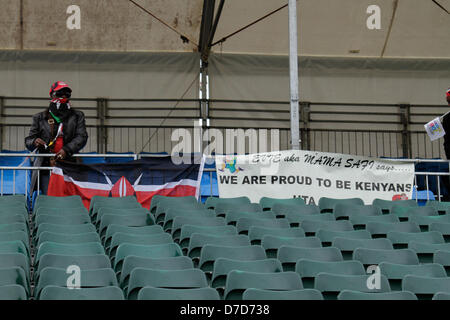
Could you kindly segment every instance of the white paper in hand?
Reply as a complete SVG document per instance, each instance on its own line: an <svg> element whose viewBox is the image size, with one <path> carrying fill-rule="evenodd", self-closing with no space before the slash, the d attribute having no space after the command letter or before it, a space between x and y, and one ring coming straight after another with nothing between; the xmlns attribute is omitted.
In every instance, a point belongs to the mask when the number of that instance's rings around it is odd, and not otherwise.
<svg viewBox="0 0 450 320"><path fill-rule="evenodd" d="M436 140L443 137L446 134L439 117L437 117L425 125L424 126L427 133L431 140L432 141Z"/></svg>

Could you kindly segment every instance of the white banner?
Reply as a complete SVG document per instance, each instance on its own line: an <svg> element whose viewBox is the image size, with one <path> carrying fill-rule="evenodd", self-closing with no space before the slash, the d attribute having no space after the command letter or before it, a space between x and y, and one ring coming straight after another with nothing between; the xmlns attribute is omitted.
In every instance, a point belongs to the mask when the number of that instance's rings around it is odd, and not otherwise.
<svg viewBox="0 0 450 320"><path fill-rule="evenodd" d="M246 196L253 202L259 202L261 197L287 198L302 197L307 204L318 204L320 197L341 198L339 199L359 197L367 204L371 204L375 198L390 200L411 199L412 195L414 176L414 164L359 156L320 152L291 150L258 154L229 156L216 156L216 168L218 180L219 196L224 198Z"/></svg>

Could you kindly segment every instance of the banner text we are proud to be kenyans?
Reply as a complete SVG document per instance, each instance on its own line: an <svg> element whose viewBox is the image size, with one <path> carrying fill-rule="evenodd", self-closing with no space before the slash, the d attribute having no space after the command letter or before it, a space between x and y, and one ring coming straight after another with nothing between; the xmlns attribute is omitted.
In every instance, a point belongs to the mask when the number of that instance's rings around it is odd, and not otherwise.
<svg viewBox="0 0 450 320"><path fill-rule="evenodd" d="M257 154L230 156L216 156L216 167L218 179L219 195L224 198L243 196L248 196L252 202L259 202L261 197L287 198L302 197L307 204L317 204L320 197L343 198L350 198L359 197L367 204L371 204L374 198L389 200L404 199L411 199L414 179L414 164L373 158L331 153L292 150Z"/></svg>

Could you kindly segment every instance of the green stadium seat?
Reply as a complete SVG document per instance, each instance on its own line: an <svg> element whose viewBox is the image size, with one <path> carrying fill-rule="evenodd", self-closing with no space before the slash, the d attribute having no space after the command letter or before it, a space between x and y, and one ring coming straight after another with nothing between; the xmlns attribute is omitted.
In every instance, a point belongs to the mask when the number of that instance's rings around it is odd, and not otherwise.
<svg viewBox="0 0 450 320"><path fill-rule="evenodd" d="M37 230L41 224L45 223L61 225L69 225L86 224L90 224L91 222L90 217L87 215L79 215L81 214L69 215L60 216L52 215L42 214L37 217L36 216L35 223Z"/></svg>
<svg viewBox="0 0 450 320"><path fill-rule="evenodd" d="M127 293L126 295L129 300L137 300L139 291L144 287L168 288L177 289L175 288L184 289L203 288L208 287L206 276L201 270L197 269L171 270L160 270L139 268L135 268L131 273Z"/></svg>
<svg viewBox="0 0 450 320"><path fill-rule="evenodd" d="M330 246L334 238L338 237L350 239L371 239L371 234L366 230L341 231L325 230L319 229L316 233L316 237L318 237L321 241L323 246Z"/></svg>
<svg viewBox="0 0 450 320"><path fill-rule="evenodd" d="M112 207L116 206L117 208L122 207L126 207L126 204L132 203L133 204L138 203L136 198L133 194L133 196L118 197L98 196L94 196L91 198L89 212L95 211L97 208L97 210L101 207Z"/></svg>
<svg viewBox="0 0 450 320"><path fill-rule="evenodd" d="M219 288L223 291L224 290L228 273L234 270L238 270L242 271L262 273L268 273L283 272L282 266L280 262L276 259L266 259L249 261L237 260L225 258L219 258L214 261L213 271L211 279L211 287Z"/></svg>
<svg viewBox="0 0 450 320"><path fill-rule="evenodd" d="M144 235L145 234L140 235L136 235L120 232L116 232L112 237L111 246L106 249L107 253L110 257L113 263L115 257L118 246L125 243L143 245L156 245L172 243L173 242L172 238L169 234L165 233L152 234Z"/></svg>
<svg viewBox="0 0 450 320"><path fill-rule="evenodd" d="M106 229L105 237L101 240L107 250L110 247L113 235L118 232L125 233L133 235L149 235L165 233L162 227L158 225L154 225L137 227L132 227L123 225L111 224Z"/></svg>
<svg viewBox="0 0 450 320"><path fill-rule="evenodd" d="M0 215L0 224L10 224L19 223L28 224L28 220L22 214L18 213L20 214L4 215Z"/></svg>
<svg viewBox="0 0 450 320"><path fill-rule="evenodd" d="M294 272L261 273L236 270L232 270L227 276L224 295L224 300L242 300L242 295L245 290L251 288L281 291L298 290L303 289L303 287L300 276Z"/></svg>
<svg viewBox="0 0 450 320"><path fill-rule="evenodd" d="M407 248L410 241L415 241L430 244L434 244L445 243L445 240L440 232L433 231L416 233L416 232L411 233L409 232L399 232L393 231L387 233L387 237L393 244L395 248Z"/></svg>
<svg viewBox="0 0 450 320"><path fill-rule="evenodd" d="M304 230L307 236L310 235L315 235L318 230L343 231L350 231L354 230L352 224L348 221L342 220L344 221L320 221L304 220L300 225Z"/></svg>
<svg viewBox="0 0 450 320"><path fill-rule="evenodd" d="M398 206L393 208L391 214L397 216L402 221L408 221L410 217L417 216L438 216L438 209L430 206L426 207L427 206L413 207L398 207Z"/></svg>
<svg viewBox="0 0 450 320"><path fill-rule="evenodd" d="M429 200L431 201L427 201L425 206L430 206L435 208L438 210L439 214L445 214L447 213L449 208L450 208L450 202L445 202L435 201Z"/></svg>
<svg viewBox="0 0 450 320"><path fill-rule="evenodd" d="M318 214L308 214L292 213L288 213L285 215L285 219L287 219L291 227L296 227L301 226L303 222L308 221L335 221L334 215L330 213Z"/></svg>
<svg viewBox="0 0 450 320"><path fill-rule="evenodd" d="M430 277L447 277L446 272L442 265L435 263L415 265L407 265L390 263L386 262L381 262L379 266L381 274L385 275L389 281L392 290L401 291L402 287L402 282L403 278L407 275L423 276Z"/></svg>
<svg viewBox="0 0 450 320"><path fill-rule="evenodd" d="M181 289L172 289L162 288L148 287L144 287L139 291L137 300L203 300L220 300L220 296L216 290L212 288L207 288Z"/></svg>
<svg viewBox="0 0 450 320"><path fill-rule="evenodd" d="M27 233L28 235L29 231L28 227L26 223L13 223L11 224L0 224L0 233L6 232L23 231Z"/></svg>
<svg viewBox="0 0 450 320"><path fill-rule="evenodd" d="M182 206L188 204L193 204L198 203L197 199L193 196L177 197L172 197L156 195L152 197L151 205L150 206L150 211L155 214L158 207L158 206L162 207L173 206Z"/></svg>
<svg viewBox="0 0 450 320"><path fill-rule="evenodd" d="M173 221L171 234L173 239L176 241L178 241L181 235L181 228L185 225L208 226L210 227L215 226L225 226L226 224L224 217L213 217L209 218L199 217L179 217L175 217Z"/></svg>
<svg viewBox="0 0 450 320"><path fill-rule="evenodd" d="M162 224L164 221L166 213L171 209L174 209L188 211L203 211L207 210L205 206L201 203L196 202L192 203L175 203L169 204L162 206L158 206L154 215L156 224ZM213 210L208 210L211 211L215 211Z"/></svg>
<svg viewBox="0 0 450 320"><path fill-rule="evenodd" d="M17 214L21 215L26 219L30 218L29 217L29 214L27 208L22 205L14 206L2 206L0 203L0 216L11 215L17 215Z"/></svg>
<svg viewBox="0 0 450 320"><path fill-rule="evenodd" d="M76 234L96 232L96 227L92 224L70 225L61 225L46 223L44 223L39 226L39 228L36 232L34 240L37 243L39 239L41 234L45 232L57 233L70 234Z"/></svg>
<svg viewBox="0 0 450 320"><path fill-rule="evenodd" d="M42 243L46 242L50 242L66 244L75 244L93 242L100 242L100 238L98 233L94 232L75 234L71 234L57 233L45 231L41 234L37 243L38 248Z"/></svg>
<svg viewBox="0 0 450 320"><path fill-rule="evenodd" d="M357 205L355 204L337 203L334 208L333 213L336 219L347 219L354 216L358 217L377 216L382 215L382 210L378 207L371 205Z"/></svg>
<svg viewBox="0 0 450 320"><path fill-rule="evenodd" d="M36 283L40 275L41 271L47 267L51 267L63 269L71 265L75 265L79 266L81 270L87 270L102 269L111 268L111 263L109 259L105 254L85 255L73 255L69 252L62 255L58 254L54 254L48 253L41 256L39 266L35 271L34 278Z"/></svg>
<svg viewBox="0 0 450 320"><path fill-rule="evenodd" d="M393 231L402 232L407 232L411 233L413 232L418 233L421 231L419 225L413 222L368 222L366 225L366 229L371 233L372 237L386 237L388 233Z"/></svg>
<svg viewBox="0 0 450 320"><path fill-rule="evenodd" d="M261 212L263 211L261 205L257 203L241 204L237 204L229 202L219 202L215 207L215 212L217 216L225 216L226 212L231 211L252 212Z"/></svg>
<svg viewBox="0 0 450 320"><path fill-rule="evenodd" d="M383 238L377 239L353 239L337 237L332 241L332 246L338 248L341 252L345 260L352 260L352 256L355 249L360 248L376 249L389 250L394 249L392 242L388 239Z"/></svg>
<svg viewBox="0 0 450 320"><path fill-rule="evenodd" d="M284 237L269 235L265 235L261 242L262 247L266 250L266 254L268 258L276 258L278 250L282 245L295 247L314 248L318 248L322 246L320 239L316 237Z"/></svg>
<svg viewBox="0 0 450 320"><path fill-rule="evenodd" d="M21 241L29 251L29 239L28 234L24 231L13 231L11 232L0 232L0 242L17 241Z"/></svg>
<svg viewBox="0 0 450 320"><path fill-rule="evenodd" d="M243 204L247 204L251 203L250 199L245 196L241 196L243 197L225 198L209 197L206 199L205 206L208 209L215 209L216 205L219 203L228 203Z"/></svg>
<svg viewBox="0 0 450 320"><path fill-rule="evenodd" d="M25 271L20 267L11 267L9 268L1 268L0 271L0 286L18 285L24 288L27 296L27 298L30 294L30 287L28 278Z"/></svg>
<svg viewBox="0 0 450 320"><path fill-rule="evenodd" d="M181 227L179 243L183 250L188 249L190 240L193 234L197 233L200 234L222 235L237 235L237 230L235 226L228 225L216 226L201 226L185 224Z"/></svg>
<svg viewBox="0 0 450 320"><path fill-rule="evenodd" d="M415 241L411 241L408 243L408 247L416 253L421 263L429 263L433 261L433 256L435 252L440 251L450 251L450 243L444 243L432 244Z"/></svg>
<svg viewBox="0 0 450 320"><path fill-rule="evenodd" d="M333 213L334 209L337 204L354 205L364 205L364 203L362 199L358 198L354 198L340 199L325 197L321 197L319 200L318 206L319 206L321 212L329 212Z"/></svg>
<svg viewBox="0 0 450 320"><path fill-rule="evenodd" d="M85 288L104 287L113 286L118 287L117 279L112 269L110 268L104 268L106 269L82 270L80 272L80 287ZM47 286L67 287L69 275L66 268L45 267L41 272L35 288L34 294L35 298L39 299L42 290Z"/></svg>
<svg viewBox="0 0 450 320"><path fill-rule="evenodd" d="M382 250L376 249L356 248L353 253L353 260L357 260L361 262L365 265L378 265L383 262L388 262L398 264L415 265L419 265L419 260L416 254L413 250L409 249L404 249Z"/></svg>
<svg viewBox="0 0 450 320"><path fill-rule="evenodd" d="M267 258L264 248L260 246L242 246L236 247L213 245L208 244L202 248L199 263L199 268L206 272L212 272L214 263L218 258L227 258L237 260L251 261L254 260L262 260Z"/></svg>
<svg viewBox="0 0 450 320"><path fill-rule="evenodd" d="M72 290L64 287L49 285L42 289L39 300L103 300L124 300L124 296L122 290L115 286L111 286L92 288L81 288L76 290Z"/></svg>
<svg viewBox="0 0 450 320"><path fill-rule="evenodd" d="M298 260L303 259L309 259L313 260L330 262L337 261L343 261L342 255L339 249L333 247L313 248L306 248L287 246L281 246L278 251L277 258L282 264L284 271L291 271L295 270L295 266Z"/></svg>
<svg viewBox="0 0 450 320"><path fill-rule="evenodd" d="M41 207L65 208L79 208L84 207L81 197L77 195L71 196L58 197L45 195L39 195L36 199L33 209L34 213Z"/></svg>
<svg viewBox="0 0 450 320"><path fill-rule="evenodd" d="M50 215L56 215L61 216L78 214L83 215L88 215L88 211L84 206L80 207L66 207L62 210L61 208L49 207L44 207L42 206L35 210L34 215L35 217L39 216L43 214Z"/></svg>
<svg viewBox="0 0 450 320"><path fill-rule="evenodd" d="M48 242L43 242L38 248L37 253L35 257L34 264L36 267L39 265L40 259L43 255L48 254L64 255L69 254L75 256L97 255L101 255L105 254L104 248L100 243L96 242L85 243L75 244L71 244Z"/></svg>
<svg viewBox="0 0 450 320"><path fill-rule="evenodd" d="M123 262L126 257L131 256L135 256L147 258L165 258L182 256L183 254L181 249L178 245L174 243L158 245L140 245L124 243L126 244L120 244L117 250L115 259L114 264L114 268L115 272L119 275L122 270Z"/></svg>
<svg viewBox="0 0 450 320"><path fill-rule="evenodd" d="M311 289L305 289L285 291L279 291L250 288L244 291L242 295L242 300L323 300L323 297L319 290Z"/></svg>
<svg viewBox="0 0 450 320"><path fill-rule="evenodd" d="M291 228L275 228L255 226L251 226L248 232L249 239L253 245L259 245L264 237L264 236L269 235L285 237L305 237L305 233L303 229L299 227Z"/></svg>
<svg viewBox="0 0 450 320"><path fill-rule="evenodd" d="M216 245L223 245L235 247L244 246L250 246L250 241L247 235L220 235L200 234L196 233L191 236L187 252L187 256L194 259L194 260L198 261L201 253L201 249L207 244Z"/></svg>
<svg viewBox="0 0 450 320"><path fill-rule="evenodd" d="M365 269L361 262L357 261L334 261L330 262L326 261L320 261L302 258L298 260L295 266L295 272L301 276L303 284L305 288L314 288L315 277L322 272L335 274L348 275L365 275L366 273Z"/></svg>
<svg viewBox="0 0 450 320"><path fill-rule="evenodd" d="M248 234L249 229L253 226L257 226L271 228L289 228L290 226L289 221L286 219L269 219L255 218L251 218L243 217L238 220L236 224L236 227L239 234Z"/></svg>
<svg viewBox="0 0 450 320"><path fill-rule="evenodd" d="M282 199L278 198L262 197L259 202L263 210L272 210L274 205L277 204L289 205L298 206L306 205L306 204L303 198L296 198Z"/></svg>
<svg viewBox="0 0 450 320"><path fill-rule="evenodd" d="M19 253L3 253L5 254L0 254L0 269L19 267L23 269L28 279L29 278L30 264L29 259L24 255Z"/></svg>
<svg viewBox="0 0 450 320"><path fill-rule="evenodd" d="M172 228L172 224L175 217L182 217L180 216L189 217L200 217L198 218L207 217L215 217L215 212L212 210L203 209L201 210L191 210L177 209L171 208L167 210L167 212L164 217L164 221L162 222L163 228L166 232L170 232Z"/></svg>
<svg viewBox="0 0 450 320"><path fill-rule="evenodd" d="M101 219L100 226L98 230L101 238L104 238L106 235L106 230L108 226L114 224L127 226L132 227L140 227L148 225L154 225L154 220L150 214L143 214L123 215L119 215L105 214Z"/></svg>
<svg viewBox="0 0 450 320"><path fill-rule="evenodd" d="M160 195L156 194L158 195L154 195L151 199L150 210L150 212L154 214L156 211L157 206L160 200L166 198L166 196Z"/></svg>
<svg viewBox="0 0 450 320"><path fill-rule="evenodd" d="M315 289L319 290L323 294L325 299L337 299L338 294L342 291L347 290L370 293L378 293L389 292L391 291L389 283L386 277L383 275L380 276L380 289L375 288L371 289L368 285L368 282L370 275L343 275L327 273L320 273L316 276L315 283Z"/></svg>
<svg viewBox="0 0 450 320"><path fill-rule="evenodd" d="M21 204L26 205L26 198L23 196L25 195L4 195L0 197L0 204L2 205L10 203L17 203Z"/></svg>
<svg viewBox="0 0 450 320"><path fill-rule="evenodd" d="M430 299L437 293L443 292L444 293L450 293L450 278L444 278L440 277L436 278L432 277L427 277L411 275L406 275L403 280L402 287L403 291L409 291L415 294L420 300L425 299Z"/></svg>
<svg viewBox="0 0 450 320"><path fill-rule="evenodd" d="M422 232L428 231L432 231L430 229L431 224L438 223L450 223L450 215L442 215L438 216L415 216L409 217L409 221L415 223L419 225Z"/></svg>
<svg viewBox="0 0 450 320"><path fill-rule="evenodd" d="M352 216L348 219L352 224L355 230L359 230L366 229L366 227L369 222L394 223L398 223L401 221L400 220L397 216L388 214L390 215L369 216Z"/></svg>
<svg viewBox="0 0 450 320"><path fill-rule="evenodd" d="M101 222L101 218L105 215L109 214L114 215L119 215L123 216L132 215L140 215L138 214L146 215L150 215L149 211L142 207L128 208L124 209L108 208L103 208L103 207L98 210L94 223L98 229L98 226L99 228Z"/></svg>
<svg viewBox="0 0 450 320"><path fill-rule="evenodd" d="M448 276L450 277L450 252L438 250L438 251L435 252L433 256L433 263L437 263L442 265L446 270Z"/></svg>
<svg viewBox="0 0 450 320"><path fill-rule="evenodd" d="M28 300L27 292L23 286L15 284L11 284L13 285L1 285L0 288L0 300Z"/></svg>
<svg viewBox="0 0 450 320"><path fill-rule="evenodd" d="M379 293L371 293L363 292L348 290L342 290L337 297L338 300L396 300L417 300L417 298L412 292L404 291L389 292Z"/></svg>
<svg viewBox="0 0 450 320"><path fill-rule="evenodd" d="M296 214L305 215L315 215L320 214L320 210L318 206L313 205L297 204L287 204L279 202L273 205L271 211L275 213L277 217L286 217L292 214L293 215L295 216Z"/></svg>
<svg viewBox="0 0 450 320"><path fill-rule="evenodd" d="M276 219L276 215L272 212L271 211L259 212L250 212L232 211L228 211L225 215L225 220L227 224L236 225L237 221L241 218L248 218L267 219Z"/></svg>
<svg viewBox="0 0 450 320"><path fill-rule="evenodd" d="M445 242L450 242L450 223L432 223L430 224L429 225L429 231L435 231L441 233L443 237Z"/></svg>
<svg viewBox="0 0 450 320"><path fill-rule="evenodd" d="M140 268L160 270L178 270L193 269L194 265L191 259L185 256L181 256L165 258L147 258L135 256L127 256L124 260L122 270L120 274L120 284L121 288L125 290L128 286L129 281L129 277L132 271L136 268Z"/></svg>
<svg viewBox="0 0 450 320"><path fill-rule="evenodd" d="M91 199L91 205L89 213L93 221L96 221L98 212L101 208L106 209L104 208L123 209L129 209L142 208L141 204L137 202L136 198L133 196L128 196L126 197L113 197L107 198L106 202L104 201L98 202L93 204Z"/></svg>
<svg viewBox="0 0 450 320"><path fill-rule="evenodd" d="M450 300L450 293L440 292L439 292L433 295L432 300Z"/></svg>
<svg viewBox="0 0 450 320"><path fill-rule="evenodd" d="M376 206L382 209L383 213L391 213L391 210L395 207L417 207L418 203L414 200L411 199L407 200L397 200L397 201L378 199L374 199L372 203L372 205Z"/></svg>
<svg viewBox="0 0 450 320"><path fill-rule="evenodd" d="M305 238L305 232L301 227L293 228L272 228L255 226L251 226L248 232L248 236L250 240L251 244L260 245L262 240L266 236L274 236L278 237L297 238Z"/></svg>
<svg viewBox="0 0 450 320"><path fill-rule="evenodd" d="M0 254L12 254L17 253L22 254L29 259L30 257L29 253L27 248L22 241L18 240L14 240L12 241L4 241L0 242Z"/></svg>

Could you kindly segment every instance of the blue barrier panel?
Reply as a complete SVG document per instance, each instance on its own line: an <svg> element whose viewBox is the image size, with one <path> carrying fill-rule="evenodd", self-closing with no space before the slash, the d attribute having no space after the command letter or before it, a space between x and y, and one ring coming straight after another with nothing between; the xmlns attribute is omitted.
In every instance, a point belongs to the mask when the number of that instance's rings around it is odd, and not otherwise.
<svg viewBox="0 0 450 320"><path fill-rule="evenodd" d="M2 190L3 194L25 194L26 190L30 191L31 179L31 171L19 170L3 170L3 185ZM0 157L0 166L15 167L20 165L23 167L28 167L32 166L30 158L24 157ZM16 151L2 150L1 153L29 153L27 150L23 151Z"/></svg>

